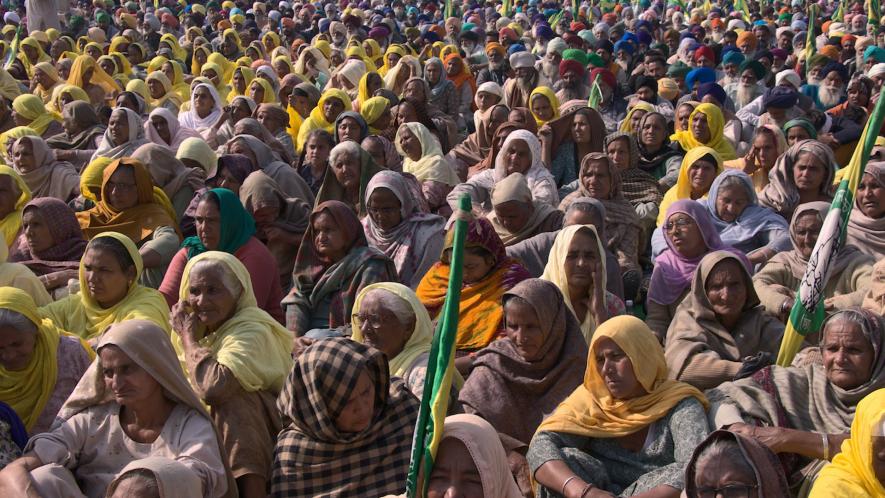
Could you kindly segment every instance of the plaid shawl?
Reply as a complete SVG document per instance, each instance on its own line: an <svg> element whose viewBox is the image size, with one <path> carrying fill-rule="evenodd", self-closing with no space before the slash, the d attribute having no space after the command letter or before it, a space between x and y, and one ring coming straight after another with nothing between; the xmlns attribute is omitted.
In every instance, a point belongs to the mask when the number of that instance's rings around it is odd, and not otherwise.
<svg viewBox="0 0 885 498"><path fill-rule="evenodd" d="M317 341L298 357L278 400L278 405L285 427L280 433L275 450L271 497L352 497L382 496L401 492L405 487L414 427L417 422L419 403L400 380L391 382L387 362L382 352L342 337ZM374 415L369 426L360 433L341 433L333 423L348 402L359 376L367 370L375 385Z"/></svg>

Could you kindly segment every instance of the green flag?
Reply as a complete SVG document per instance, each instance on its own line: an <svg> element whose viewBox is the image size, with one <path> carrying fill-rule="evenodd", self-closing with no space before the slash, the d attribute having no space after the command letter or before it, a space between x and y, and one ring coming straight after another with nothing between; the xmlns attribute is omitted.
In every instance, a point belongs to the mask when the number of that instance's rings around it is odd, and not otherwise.
<svg viewBox="0 0 885 498"><path fill-rule="evenodd" d="M805 70L806 78L809 72L810 68L809 59L815 55L815 17L818 11L812 3L808 8L808 25L804 50Z"/></svg>
<svg viewBox="0 0 885 498"><path fill-rule="evenodd" d="M601 89L599 85L599 74L594 78L594 79L592 84L588 101L588 106L594 109L598 109L599 104L603 101L603 97Z"/></svg>
<svg viewBox="0 0 885 498"><path fill-rule="evenodd" d="M778 355L777 364L783 366L790 366L806 335L819 331L826 316L824 310L824 290L831 275L829 270L845 240L848 221L854 204L856 190L885 117L885 98L880 98L866 124L861 138L847 167L838 172L841 176L836 193L818 236L815 246L810 256L788 320Z"/></svg>
<svg viewBox="0 0 885 498"><path fill-rule="evenodd" d="M454 357L460 307L460 296L463 278L463 266L464 248L468 227L467 219L471 216L471 200L465 193L459 200L459 207L455 214L454 237L450 267L450 274L446 297L433 340L428 360L423 394L421 402L419 416L415 431L406 492L408 497L424 496L427 488L427 479L432 471L436 453L442 438L444 421L448 410L452 383L455 375ZM425 476L422 489L418 489L420 476Z"/></svg>

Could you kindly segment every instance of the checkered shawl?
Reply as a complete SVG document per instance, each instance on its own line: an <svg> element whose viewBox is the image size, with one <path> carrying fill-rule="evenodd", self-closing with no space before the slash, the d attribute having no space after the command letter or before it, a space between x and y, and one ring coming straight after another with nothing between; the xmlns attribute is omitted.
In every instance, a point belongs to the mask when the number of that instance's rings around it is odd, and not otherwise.
<svg viewBox="0 0 885 498"><path fill-rule="evenodd" d="M271 497L373 497L401 493L405 488L414 428L417 422L419 403L399 379L391 382L386 358L380 351L344 338L318 340L298 357L278 400L285 428L281 431L275 449ZM373 418L368 428L359 433L341 433L333 423L345 406L360 375L365 369L374 382L376 398Z"/></svg>

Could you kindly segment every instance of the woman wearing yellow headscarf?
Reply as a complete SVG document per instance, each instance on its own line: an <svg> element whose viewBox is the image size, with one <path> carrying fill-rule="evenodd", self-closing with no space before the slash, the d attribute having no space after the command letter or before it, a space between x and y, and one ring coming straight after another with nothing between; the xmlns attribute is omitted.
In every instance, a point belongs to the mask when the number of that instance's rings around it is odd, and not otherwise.
<svg viewBox="0 0 885 498"><path fill-rule="evenodd" d="M61 116L57 113L52 112L47 110L40 98L35 95L25 94L18 97L13 101L12 108L16 115L16 122L22 126L26 126L32 129L41 136L45 137L52 136L61 132Z"/></svg>
<svg viewBox="0 0 885 498"><path fill-rule="evenodd" d="M27 136L39 137L39 134L34 130L27 126L16 126L0 134L0 163L5 162L10 165L13 164L12 151L13 144L20 138Z"/></svg>
<svg viewBox="0 0 885 498"><path fill-rule="evenodd" d="M376 123L389 108L390 104L389 99L379 96L377 97L372 97L364 101L360 107L360 113L368 125L370 135L379 135L387 129L380 129L375 127Z"/></svg>
<svg viewBox="0 0 885 498"><path fill-rule="evenodd" d="M161 36L160 41L160 49L164 43L171 49L174 59L180 61L186 61L186 52L179 44L177 37L170 33L166 33Z"/></svg>
<svg viewBox="0 0 885 498"><path fill-rule="evenodd" d="M205 45L200 45L195 48L192 58L191 69L191 75L197 75L201 74L202 65L209 60L207 59L212 53L209 47Z"/></svg>
<svg viewBox="0 0 885 498"><path fill-rule="evenodd" d="M152 99L151 104L153 108L158 108L162 107L170 110L173 114L177 114L182 102L181 97L173 90L171 80L161 71L154 71L148 75L146 82Z"/></svg>
<svg viewBox="0 0 885 498"><path fill-rule="evenodd" d="M12 193L11 198L16 198L15 202L11 207L0 205L0 232L3 235L6 247L11 246L15 240L21 227L22 213L24 207L31 199L31 192L21 177L15 170L8 166L4 165L0 165L0 190L5 194L4 197Z"/></svg>
<svg viewBox="0 0 885 498"><path fill-rule="evenodd" d="M105 157L99 157L88 163L81 172L80 177L80 192L83 199L78 199L83 205L84 211L92 208L98 202L101 197L101 189L104 171L110 163L115 160ZM89 205L84 201L89 201Z"/></svg>
<svg viewBox="0 0 885 498"><path fill-rule="evenodd" d="M882 454L885 441L885 389L880 389L868 395L858 404L852 423L850 438L842 443L841 450L833 459L831 464L823 468L818 475L810 494L809 498L864 498L885 496L885 478L881 475L882 463Z"/></svg>
<svg viewBox="0 0 885 498"><path fill-rule="evenodd" d="M274 91L272 84L267 80L261 77L255 77L249 85L248 96L258 105L266 103L274 103L278 102L278 96Z"/></svg>
<svg viewBox="0 0 885 498"><path fill-rule="evenodd" d="M541 86L534 89L531 93L529 99L529 108L536 122L538 128L560 116L559 110L560 104L555 92L549 87Z"/></svg>
<svg viewBox="0 0 885 498"><path fill-rule="evenodd" d="M380 46L376 40L370 38L362 42L362 47L366 55L373 63L378 68L383 62L382 58L384 54L382 51Z"/></svg>
<svg viewBox="0 0 885 498"><path fill-rule="evenodd" d="M698 105L689 117L688 129L671 134L670 139L679 143L684 152L688 152L696 147L705 146L712 148L718 153L721 160L731 160L737 157L733 147L724 136L725 119L720 109L715 105L708 103L703 103Z"/></svg>
<svg viewBox="0 0 885 498"><path fill-rule="evenodd" d="M11 287L1 287L0 292L0 310L17 314L27 321L18 323L21 327L13 327L8 323L4 324L5 333L25 345L0 359L0 400L10 405L22 420L29 435L48 431L61 407L95 356L91 348L86 344L60 330L50 319L41 317L37 305L28 293L23 290Z"/></svg>
<svg viewBox="0 0 885 498"><path fill-rule="evenodd" d="M395 66L399 59L408 54L403 46L398 44L394 44L389 46L383 57L383 63L378 72L382 77L385 76L390 69ZM391 61L390 55L398 55L395 61Z"/></svg>
<svg viewBox="0 0 885 498"><path fill-rule="evenodd" d="M48 103L55 88L63 84L56 68L50 62L42 62L34 65L34 72L33 81L31 85L30 90L43 101L44 105Z"/></svg>
<svg viewBox="0 0 885 498"><path fill-rule="evenodd" d="M281 40L278 34L272 31L269 31L263 35L261 40L264 45L267 52L269 53L273 51L277 47L281 46Z"/></svg>
<svg viewBox="0 0 885 498"><path fill-rule="evenodd" d="M325 91L320 98L316 106L311 112L308 118L304 120L299 130L296 145L296 152L300 153L302 151L308 135L312 131L316 129L323 129L334 135L334 123L340 113L344 111L352 108L352 103L350 98L345 91L337 88L332 88Z"/></svg>
<svg viewBox="0 0 885 498"><path fill-rule="evenodd" d="M164 56L158 55L151 59L146 68L147 72L150 73L156 71L161 70L163 64L169 60L168 58Z"/></svg>
<svg viewBox="0 0 885 498"><path fill-rule="evenodd" d="M217 63L209 61L202 65L201 73L200 75L209 79L219 95L222 101L226 101L231 90L229 85L225 84L225 82L230 80L225 77L226 70ZM232 77L233 73L233 69L231 69L230 74Z"/></svg>
<svg viewBox="0 0 885 498"><path fill-rule="evenodd" d="M95 236L89 243L80 264L79 273L80 292L41 308L42 315L49 318L61 328L88 340L99 336L109 325L127 320L142 319L152 321L164 330L170 331L168 306L163 296L157 291L138 284L143 268L143 260L135 244L126 236L118 232L108 231ZM104 275L93 269L100 263L105 267ZM100 288L94 285L95 279L101 283Z"/></svg>
<svg viewBox="0 0 885 498"><path fill-rule="evenodd" d="M130 79L120 71L120 66L115 58L109 55L103 55L97 59L98 66L103 68L107 74L111 76L117 84L124 88ZM110 70L105 67L109 64L111 66Z"/></svg>
<svg viewBox="0 0 885 498"><path fill-rule="evenodd" d="M616 494L636 489L670 495L679 492L669 483L681 483L686 466L694 448L706 438L708 429L705 411L707 400L701 392L688 384L668 379L668 371L662 347L648 326L636 317L627 315L612 318L597 328L589 347L589 353L583 382L538 428L526 456L533 476L540 485L539 498L557 496L566 487L575 495L593 488Z"/></svg>
<svg viewBox="0 0 885 498"><path fill-rule="evenodd" d="M255 77L254 71L248 67L241 66L234 69L231 81L229 82L231 90L228 95L227 100L228 104L232 102L234 98L241 96L248 96L250 86Z"/></svg>
<svg viewBox="0 0 885 498"><path fill-rule="evenodd" d="M222 44L232 43L235 49L231 55L231 59L238 57L244 53L244 48L238 33L235 28L229 27L223 31L222 36Z"/></svg>
<svg viewBox="0 0 885 498"><path fill-rule="evenodd" d="M82 89L76 86L65 83L53 89L53 91L47 110L60 114L63 110L65 104L74 101L79 100L90 103L89 95Z"/></svg>
<svg viewBox="0 0 885 498"><path fill-rule="evenodd" d="M286 76L295 72L293 63L288 55L280 55L273 57L272 66L278 77L281 81Z"/></svg>
<svg viewBox="0 0 885 498"><path fill-rule="evenodd" d="M180 97L182 102L189 100L190 94L190 86L184 81L183 63L176 60L167 61L162 65L161 70L167 77L170 81L172 85L172 90Z"/></svg>
<svg viewBox="0 0 885 498"><path fill-rule="evenodd" d="M121 90L120 86L99 66L93 58L88 55L79 55L74 62L67 83L81 88L89 95L91 103L96 106L107 103L109 97Z"/></svg>
<svg viewBox="0 0 885 498"><path fill-rule="evenodd" d="M33 66L41 62L52 62L51 57L45 53L42 47L38 41L32 37L26 37L21 42L20 47L21 51L17 55L18 60L22 63L29 77L33 79Z"/></svg>
<svg viewBox="0 0 885 498"><path fill-rule="evenodd" d="M720 155L714 149L704 146L696 146L685 155L681 164L676 184L666 192L659 208L659 214L657 220L657 226L662 226L665 220L666 213L670 205L674 202L681 199L688 199L697 200L706 198L713 181L723 170L723 161Z"/></svg>
<svg viewBox="0 0 885 498"><path fill-rule="evenodd" d="M366 72L376 72L377 70L375 63L373 62L371 58L367 56L364 50L360 44L356 44L348 47L345 52L345 56L349 59L353 58L358 59L363 61L366 67Z"/></svg>
<svg viewBox="0 0 885 498"><path fill-rule="evenodd" d="M173 345L191 384L201 400L211 408L212 417L221 434L231 470L241 490L256 489L264 496L266 481L272 473L272 461L269 452L282 425L275 401L292 366L291 348L294 337L286 328L257 306L250 275L245 266L233 254L217 251L207 251L189 260L183 271L178 303L173 307Z"/></svg>
<svg viewBox="0 0 885 498"><path fill-rule="evenodd" d="M375 72L367 72L361 77L357 86L357 100L354 111L355 110L359 111L367 100L372 97L375 91L384 87L384 83L383 80L379 74Z"/></svg>
<svg viewBox="0 0 885 498"><path fill-rule="evenodd" d="M643 101L636 101L630 108L619 127L619 131L626 133L638 133L638 123L644 115L651 112L655 112L655 107L650 103ZM634 128L634 123L636 124Z"/></svg>

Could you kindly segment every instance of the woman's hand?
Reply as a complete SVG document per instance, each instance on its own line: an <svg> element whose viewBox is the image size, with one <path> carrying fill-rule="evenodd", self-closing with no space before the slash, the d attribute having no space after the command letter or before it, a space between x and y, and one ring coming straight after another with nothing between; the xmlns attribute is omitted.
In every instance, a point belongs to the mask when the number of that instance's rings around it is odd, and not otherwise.
<svg viewBox="0 0 885 498"><path fill-rule="evenodd" d="M588 312L592 313L595 322L597 327L609 318L607 309L605 296L606 290L601 284L604 280L604 271L602 267L602 261L599 260L594 263L593 276L592 292L590 296L590 300ZM599 256L604 258L604 255Z"/></svg>
<svg viewBox="0 0 885 498"><path fill-rule="evenodd" d="M311 345L316 341L315 339L302 336L294 338L292 354L293 358L297 358L299 356Z"/></svg>
<svg viewBox="0 0 885 498"><path fill-rule="evenodd" d="M777 427L757 427L742 423L738 423L730 426L727 430L755 439L766 446L775 453L780 453L785 441L785 431Z"/></svg>
<svg viewBox="0 0 885 498"><path fill-rule="evenodd" d="M70 150L61 150L59 149L54 151L56 159L60 161L70 161L76 158L76 151Z"/></svg>
<svg viewBox="0 0 885 498"><path fill-rule="evenodd" d="M531 498L533 495L530 471L526 457L517 451L510 451L508 454L508 462L511 472L515 479L520 490L525 498Z"/></svg>
<svg viewBox="0 0 885 498"><path fill-rule="evenodd" d="M538 136L541 142L543 143L551 141L553 137L553 131L552 127L548 124L544 124L538 131Z"/></svg>
<svg viewBox="0 0 885 498"><path fill-rule="evenodd" d="M760 162L758 157L758 153L755 147L753 145L744 158L744 166L743 171L749 175L752 175L760 166Z"/></svg>
<svg viewBox="0 0 885 498"><path fill-rule="evenodd" d="M190 305L183 301L180 301L172 306L171 315L171 322L172 328L180 337L185 348L187 349L196 344L197 340L199 322L194 312L191 310Z"/></svg>

